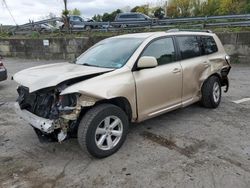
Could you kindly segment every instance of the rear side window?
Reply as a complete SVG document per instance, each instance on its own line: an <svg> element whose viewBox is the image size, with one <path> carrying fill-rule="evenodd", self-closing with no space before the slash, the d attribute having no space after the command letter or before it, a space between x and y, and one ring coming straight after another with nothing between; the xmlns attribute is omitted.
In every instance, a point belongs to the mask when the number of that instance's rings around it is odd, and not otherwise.
<svg viewBox="0 0 250 188"><path fill-rule="evenodd" d="M176 55L174 46L173 39L169 37L170 38L165 38L159 39L150 43L143 53L142 56L152 56L156 58L158 63L158 65L162 65L176 61Z"/></svg>
<svg viewBox="0 0 250 188"><path fill-rule="evenodd" d="M128 14L126 15L121 15L120 18L136 18L138 16L134 14Z"/></svg>
<svg viewBox="0 0 250 188"><path fill-rule="evenodd" d="M176 37L178 42L182 59L187 59L200 56L201 54L200 50L199 43L196 36L178 36Z"/></svg>
<svg viewBox="0 0 250 188"><path fill-rule="evenodd" d="M218 48L216 43L213 37L209 36L201 36L201 39L203 47L203 53L207 55L210 54L214 53L218 51Z"/></svg>

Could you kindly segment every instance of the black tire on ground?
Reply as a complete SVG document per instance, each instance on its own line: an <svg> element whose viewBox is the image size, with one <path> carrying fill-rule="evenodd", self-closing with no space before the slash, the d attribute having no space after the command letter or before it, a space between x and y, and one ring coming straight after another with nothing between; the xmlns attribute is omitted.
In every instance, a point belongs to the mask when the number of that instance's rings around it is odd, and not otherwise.
<svg viewBox="0 0 250 188"><path fill-rule="evenodd" d="M87 112L82 119L79 125L77 137L78 137L78 141L80 145L83 150L88 152L93 156L97 158L103 158L111 155L116 152L117 152L124 142L126 138L128 132L129 126L129 122L128 117L124 111L120 108L114 105L110 104L101 104L99 105L94 107ZM121 120L119 125L122 125L122 131L120 138L113 148L104 150L100 148L97 144L97 137L100 135L96 135L96 131L98 127L102 126L103 123L104 125L104 131L106 125L104 119L107 117L116 117L120 120ZM108 139L105 138L106 140L103 142L105 145L105 141L106 141L108 148ZM111 120L110 119L110 124L112 124ZM105 136L101 134L100 136ZM115 138L113 141L115 142Z"/></svg>
<svg viewBox="0 0 250 188"><path fill-rule="evenodd" d="M221 84L219 78L216 76L211 76L211 77L207 79L203 85L201 90L202 94L201 104L205 107L208 108L217 108L219 106L221 99ZM216 91L218 92L215 92L216 85L217 86L218 86ZM216 94L215 96L213 95Z"/></svg>
<svg viewBox="0 0 250 188"><path fill-rule="evenodd" d="M129 27L125 24L123 24L118 27L122 28L126 28Z"/></svg>

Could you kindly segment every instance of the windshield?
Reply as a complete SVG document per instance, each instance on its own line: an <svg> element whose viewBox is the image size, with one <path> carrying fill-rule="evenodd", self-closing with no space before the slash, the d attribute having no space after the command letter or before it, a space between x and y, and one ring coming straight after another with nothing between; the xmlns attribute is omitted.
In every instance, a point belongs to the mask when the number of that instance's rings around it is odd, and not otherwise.
<svg viewBox="0 0 250 188"><path fill-rule="evenodd" d="M101 41L94 46L84 53L77 59L76 64L79 64L88 66L92 66L108 68L120 68L124 65L125 65L128 60L144 39L142 38L112 38Z"/></svg>

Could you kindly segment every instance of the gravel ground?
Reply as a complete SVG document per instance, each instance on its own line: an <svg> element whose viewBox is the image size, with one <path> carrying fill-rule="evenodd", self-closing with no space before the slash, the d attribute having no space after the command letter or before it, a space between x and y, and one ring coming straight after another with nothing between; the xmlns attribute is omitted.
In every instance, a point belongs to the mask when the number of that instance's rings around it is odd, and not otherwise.
<svg viewBox="0 0 250 188"><path fill-rule="evenodd" d="M203 108L196 104L186 108L174 111L131 127L130 132L124 145L116 154L101 160L91 158L80 149L76 139L68 140L62 143L40 143L31 127L21 119L17 117L13 109L13 104L16 98L16 83L11 80L11 76L18 71L32 66L55 62L13 59L6 59L5 64L9 73L9 80L0 83L0 187L85 187L169 187L205 188L220 187L233 188L237 187L250 188L250 101L239 104L232 102L240 99L250 97L250 66L240 64L234 65L230 76L231 86L229 92L223 95L222 103L218 109L211 110Z"/></svg>

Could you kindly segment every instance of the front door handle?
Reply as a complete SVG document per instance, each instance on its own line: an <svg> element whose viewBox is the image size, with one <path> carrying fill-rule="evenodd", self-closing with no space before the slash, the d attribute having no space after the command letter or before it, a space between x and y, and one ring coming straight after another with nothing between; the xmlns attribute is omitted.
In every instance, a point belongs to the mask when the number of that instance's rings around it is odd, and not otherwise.
<svg viewBox="0 0 250 188"><path fill-rule="evenodd" d="M176 68L175 69L174 68L172 72L174 73L178 73L182 71L181 70L180 68Z"/></svg>

